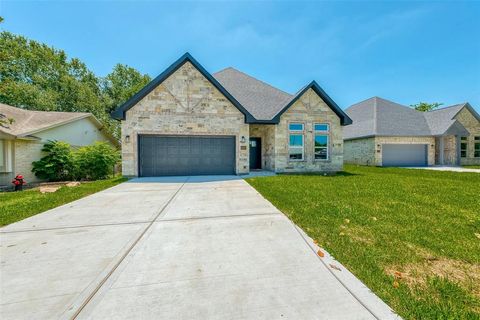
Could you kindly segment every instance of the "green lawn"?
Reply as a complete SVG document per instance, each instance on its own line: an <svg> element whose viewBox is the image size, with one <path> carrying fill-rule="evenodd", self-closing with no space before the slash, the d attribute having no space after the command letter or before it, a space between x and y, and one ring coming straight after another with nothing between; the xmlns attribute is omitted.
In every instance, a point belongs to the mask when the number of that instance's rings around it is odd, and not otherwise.
<svg viewBox="0 0 480 320"><path fill-rule="evenodd" d="M283 175L247 179L250 184L301 227L324 248L339 260L405 319L480 319L480 174L471 173L440 172L424 170L346 166L345 171L334 176L308 175Z"/></svg>
<svg viewBox="0 0 480 320"><path fill-rule="evenodd" d="M0 227L29 217L64 204L78 199L105 189L126 181L126 179L121 177L117 177L112 179L83 183L79 186L75 187L62 187L54 193L41 193L36 189L32 189L21 192L4 192L0 193Z"/></svg>
<svg viewBox="0 0 480 320"><path fill-rule="evenodd" d="M480 165L466 165L462 166L462 167L470 169L480 169Z"/></svg>

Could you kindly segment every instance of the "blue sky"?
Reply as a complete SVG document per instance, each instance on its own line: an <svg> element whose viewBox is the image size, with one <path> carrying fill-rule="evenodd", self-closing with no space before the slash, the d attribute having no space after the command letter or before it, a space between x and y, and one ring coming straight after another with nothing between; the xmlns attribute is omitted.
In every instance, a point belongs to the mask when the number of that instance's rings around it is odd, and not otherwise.
<svg viewBox="0 0 480 320"><path fill-rule="evenodd" d="M82 2L62 1L11 1L1 0L0 15L6 18L1 28L65 50L69 56L81 58L96 74L103 76L117 63L128 64L154 77L185 52L189 52L211 73L231 65L292 94L314 78L342 108L373 96L378 96L408 105L421 101L441 102L447 105L467 101L480 111L480 2L405 2L326 1L294 2L281 1L238 2L86 1Z"/></svg>

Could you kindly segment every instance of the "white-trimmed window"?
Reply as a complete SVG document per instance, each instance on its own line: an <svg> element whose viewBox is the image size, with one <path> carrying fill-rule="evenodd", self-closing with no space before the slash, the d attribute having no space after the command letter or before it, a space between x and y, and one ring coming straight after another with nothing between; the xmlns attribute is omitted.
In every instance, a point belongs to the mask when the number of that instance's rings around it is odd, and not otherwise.
<svg viewBox="0 0 480 320"><path fill-rule="evenodd" d="M6 167L7 151L6 153L7 144L5 140L0 140L0 172L4 172L6 171Z"/></svg>
<svg viewBox="0 0 480 320"><path fill-rule="evenodd" d="M304 123L289 123L289 160L294 160L300 161L304 159Z"/></svg>
<svg viewBox="0 0 480 320"><path fill-rule="evenodd" d="M467 157L468 143L468 138L466 137L461 137L461 141L460 148L461 156L462 158L466 158Z"/></svg>
<svg viewBox="0 0 480 320"><path fill-rule="evenodd" d="M329 124L323 123L315 123L314 126L314 160L329 160Z"/></svg>
<svg viewBox="0 0 480 320"><path fill-rule="evenodd" d="M0 172L4 173L13 171L12 170L12 145L11 140L1 140L0 138Z"/></svg>

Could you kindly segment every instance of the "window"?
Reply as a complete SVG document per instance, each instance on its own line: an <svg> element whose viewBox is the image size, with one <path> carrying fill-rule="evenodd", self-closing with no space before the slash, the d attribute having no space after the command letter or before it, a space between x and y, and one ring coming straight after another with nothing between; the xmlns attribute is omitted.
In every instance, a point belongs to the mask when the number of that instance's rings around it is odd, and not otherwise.
<svg viewBox="0 0 480 320"><path fill-rule="evenodd" d="M324 131L328 132L329 130L329 124L315 124L314 128L316 132L317 131Z"/></svg>
<svg viewBox="0 0 480 320"><path fill-rule="evenodd" d="M289 130L292 131L299 131L303 132L304 128L304 127L303 123L290 123L289 126Z"/></svg>
<svg viewBox="0 0 480 320"><path fill-rule="evenodd" d="M0 172L5 172L6 166L6 144L5 140L0 140Z"/></svg>
<svg viewBox="0 0 480 320"><path fill-rule="evenodd" d="M300 123L290 123L289 126L290 135L289 136L289 160L304 160L304 137L303 132L304 128L304 124Z"/></svg>
<svg viewBox="0 0 480 320"><path fill-rule="evenodd" d="M461 156L462 158L466 158L467 157L467 153L468 143L467 137L461 137L461 141L460 148Z"/></svg>
<svg viewBox="0 0 480 320"><path fill-rule="evenodd" d="M475 136L474 139L474 157L476 158L480 158L480 136Z"/></svg>
<svg viewBox="0 0 480 320"><path fill-rule="evenodd" d="M315 124L314 127L315 132L314 139L314 160L328 160L329 156L329 124Z"/></svg>

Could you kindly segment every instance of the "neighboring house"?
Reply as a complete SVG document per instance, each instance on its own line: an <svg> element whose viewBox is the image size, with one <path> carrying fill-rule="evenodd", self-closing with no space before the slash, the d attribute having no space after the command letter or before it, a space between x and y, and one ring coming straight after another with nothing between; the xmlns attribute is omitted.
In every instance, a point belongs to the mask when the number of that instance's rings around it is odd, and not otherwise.
<svg viewBox="0 0 480 320"><path fill-rule="evenodd" d="M378 97L374 97L351 106L345 111L354 123L344 129L344 158L346 163L380 166L411 166L475 164L480 164L480 115L467 103L460 104L428 112L420 112L408 107Z"/></svg>
<svg viewBox="0 0 480 320"><path fill-rule="evenodd" d="M57 112L35 111L25 110L0 103L0 113L14 120L11 124L7 122L0 126L0 185L8 185L16 174L22 174L28 182L39 181L32 172L32 162L40 159L43 155L41 151L44 144L50 140L66 141L73 146L83 146L91 144L97 141L105 141L119 147L119 142L103 130L103 126L91 113Z"/></svg>
<svg viewBox="0 0 480 320"><path fill-rule="evenodd" d="M122 120L122 167L124 176L200 175L205 174L245 174L254 169L263 169L279 172L303 172L340 171L343 166L343 150L342 127L352 121L314 81L295 94L291 95L232 68L227 68L211 76L191 55L187 53L111 114L114 118Z"/></svg>

